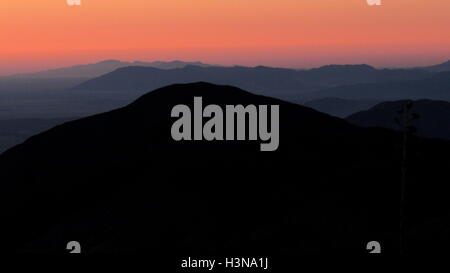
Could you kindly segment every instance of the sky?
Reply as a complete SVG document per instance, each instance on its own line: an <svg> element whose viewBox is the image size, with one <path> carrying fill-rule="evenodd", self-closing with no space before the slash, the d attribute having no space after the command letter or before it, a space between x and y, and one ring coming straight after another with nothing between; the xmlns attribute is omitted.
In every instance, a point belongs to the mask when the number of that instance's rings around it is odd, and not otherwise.
<svg viewBox="0 0 450 273"><path fill-rule="evenodd" d="M418 66L440 63L450 59L450 0L382 0L382 6L369 6L366 0L81 0L81 6L69 6L65 0L0 0L0 75L36 71L70 65L96 62L106 59L118 59L126 61L184 60L226 65L261 65L304 68L330 64L356 64L365 63L380 67Z"/></svg>

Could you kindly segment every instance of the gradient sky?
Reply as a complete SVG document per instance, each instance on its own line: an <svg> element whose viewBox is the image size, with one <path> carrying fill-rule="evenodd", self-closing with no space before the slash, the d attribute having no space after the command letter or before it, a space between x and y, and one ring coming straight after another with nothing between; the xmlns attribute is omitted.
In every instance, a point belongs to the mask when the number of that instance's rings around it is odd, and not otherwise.
<svg viewBox="0 0 450 273"><path fill-rule="evenodd" d="M0 0L0 75L33 71L69 65L94 62L105 59L138 60L147 61L180 59L218 64L265 65L302 68L332 63L365 63L383 67L410 66L439 63L450 59L450 0L383 0L383 6L369 6L365 0L82 0L82 7L69 7L64 0Z"/></svg>

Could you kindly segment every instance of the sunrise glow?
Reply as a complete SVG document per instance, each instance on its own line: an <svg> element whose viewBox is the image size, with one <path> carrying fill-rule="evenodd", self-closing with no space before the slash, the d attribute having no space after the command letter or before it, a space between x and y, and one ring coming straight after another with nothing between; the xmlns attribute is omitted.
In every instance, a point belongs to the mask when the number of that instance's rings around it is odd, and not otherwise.
<svg viewBox="0 0 450 273"><path fill-rule="evenodd" d="M450 59L450 0L383 0L381 6L369 6L366 0L140 0L83 0L81 6L69 6L65 0L1 0L0 5L0 75L85 63L114 58L128 61L139 60L146 61L179 59L189 61L199 61L216 64L265 65L292 67L309 67L332 63L367 63L377 66L410 66L438 63Z"/></svg>

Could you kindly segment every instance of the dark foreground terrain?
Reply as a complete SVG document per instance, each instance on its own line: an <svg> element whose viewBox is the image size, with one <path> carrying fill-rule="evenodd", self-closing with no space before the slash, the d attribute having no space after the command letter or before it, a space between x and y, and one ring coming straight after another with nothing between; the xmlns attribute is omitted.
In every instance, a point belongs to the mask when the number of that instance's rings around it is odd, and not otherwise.
<svg viewBox="0 0 450 273"><path fill-rule="evenodd" d="M66 243L73 240L81 242L83 253L124 252L158 253L150 257L185 255L280 255L289 256L310 253L367 253L366 244L373 240L379 241L385 254L399 254L402 135L391 130L355 127L343 120L297 105L249 93L233 87L197 83L170 86L150 92L126 107L64 124L36 136L0 155L2 249L21 252L45 252L66 253ZM408 145L405 239L404 251L409 254L439 252L448 252L450 218L449 213L450 141L410 138ZM209 142L205 141L176 142L171 139L170 129L174 120L170 115L173 105L181 104L193 105L193 96L203 96L203 104L280 105L280 146L276 152L261 152L258 141Z"/></svg>

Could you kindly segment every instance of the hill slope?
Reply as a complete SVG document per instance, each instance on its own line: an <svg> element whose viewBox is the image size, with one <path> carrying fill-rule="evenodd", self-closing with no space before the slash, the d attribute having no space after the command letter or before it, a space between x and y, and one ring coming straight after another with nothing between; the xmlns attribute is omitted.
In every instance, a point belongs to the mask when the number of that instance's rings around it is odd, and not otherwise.
<svg viewBox="0 0 450 273"><path fill-rule="evenodd" d="M36 134L47 130L57 125L65 122L70 120L74 120L76 118L58 118L54 119L18 119L0 120L0 153L16 145L21 143L31 136Z"/></svg>

